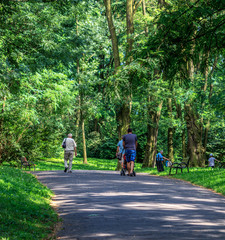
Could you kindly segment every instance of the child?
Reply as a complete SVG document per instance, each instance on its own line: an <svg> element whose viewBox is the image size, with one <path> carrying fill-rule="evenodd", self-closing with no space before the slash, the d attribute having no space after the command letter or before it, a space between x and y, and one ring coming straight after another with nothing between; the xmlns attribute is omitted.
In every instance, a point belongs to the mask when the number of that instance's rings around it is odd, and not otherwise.
<svg viewBox="0 0 225 240"><path fill-rule="evenodd" d="M208 160L209 164L209 167L214 168L215 166L215 160L219 162L220 161L214 158L212 153L211 152L210 157Z"/></svg>

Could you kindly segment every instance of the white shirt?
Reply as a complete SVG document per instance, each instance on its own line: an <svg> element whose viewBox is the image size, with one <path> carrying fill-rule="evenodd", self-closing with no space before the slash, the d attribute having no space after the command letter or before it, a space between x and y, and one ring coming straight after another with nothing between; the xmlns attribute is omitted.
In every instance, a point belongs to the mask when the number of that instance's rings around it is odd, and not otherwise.
<svg viewBox="0 0 225 240"><path fill-rule="evenodd" d="M210 157L208 160L210 168L211 167L215 165L215 158L214 157Z"/></svg>
<svg viewBox="0 0 225 240"><path fill-rule="evenodd" d="M66 146L65 151L74 151L74 148L78 146L76 144L74 140L75 139L70 138L66 138L65 140L66 142Z"/></svg>

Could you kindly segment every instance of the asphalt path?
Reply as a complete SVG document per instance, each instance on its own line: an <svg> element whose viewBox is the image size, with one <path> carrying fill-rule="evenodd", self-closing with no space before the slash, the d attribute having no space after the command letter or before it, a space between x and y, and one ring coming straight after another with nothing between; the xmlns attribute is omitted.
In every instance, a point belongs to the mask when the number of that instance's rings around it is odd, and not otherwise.
<svg viewBox="0 0 225 240"><path fill-rule="evenodd" d="M178 240L182 239L187 240L197 240L225 239L225 198L208 190L198 187L182 181L143 174L139 174L135 177L120 176L118 172L96 171L83 171L79 170L72 173L65 173L61 171L35 172L41 182L46 185L55 192L54 202L58 207L58 212L63 221L62 228L58 233L57 239L80 240L88 239L95 240L120 240L124 239L135 240L143 239L154 240Z"/></svg>

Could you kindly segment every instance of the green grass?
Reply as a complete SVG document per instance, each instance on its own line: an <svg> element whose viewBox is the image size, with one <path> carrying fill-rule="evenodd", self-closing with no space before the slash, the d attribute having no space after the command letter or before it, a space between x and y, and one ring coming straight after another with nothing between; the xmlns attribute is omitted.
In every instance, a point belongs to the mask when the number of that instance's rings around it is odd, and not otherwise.
<svg viewBox="0 0 225 240"><path fill-rule="evenodd" d="M73 159L73 169L76 170L98 170L113 171L116 169L117 165L117 159L106 159L88 158L88 164L83 164L83 159L78 157ZM50 158L44 158L37 161L35 161L36 167L36 171L49 171L60 170L64 170L64 161L62 157L62 159ZM142 168L142 164L140 163L135 163L135 171L138 172L143 172L153 174L157 174L157 169L153 168Z"/></svg>
<svg viewBox="0 0 225 240"><path fill-rule="evenodd" d="M83 164L82 158L74 158L73 163L73 169L76 170L106 170L111 171L115 170L117 162L116 160L99 159L93 158L88 158L88 164ZM45 171L60 170L64 170L64 163L63 159L50 158L46 159L42 159L38 161L35 162L37 171Z"/></svg>
<svg viewBox="0 0 225 240"><path fill-rule="evenodd" d="M202 186L206 188L211 189L218 193L220 193L225 196L225 169L222 169L216 168L212 170L211 168L191 168L190 171L190 173L186 173L174 175L171 177L175 178L185 180L197 185Z"/></svg>
<svg viewBox="0 0 225 240"><path fill-rule="evenodd" d="M50 205L50 200L53 193L49 189L38 182L36 178L32 175L11 167L0 167L0 240L39 239L43 239L47 237L47 235L51 233L54 225L57 221L57 215Z"/></svg>

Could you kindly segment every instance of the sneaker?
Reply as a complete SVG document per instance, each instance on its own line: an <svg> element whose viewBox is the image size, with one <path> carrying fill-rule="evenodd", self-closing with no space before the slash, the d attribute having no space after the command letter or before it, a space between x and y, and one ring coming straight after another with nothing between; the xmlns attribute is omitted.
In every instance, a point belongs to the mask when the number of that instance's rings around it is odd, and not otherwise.
<svg viewBox="0 0 225 240"><path fill-rule="evenodd" d="M132 177L135 175L132 173L129 175Z"/></svg>
<svg viewBox="0 0 225 240"><path fill-rule="evenodd" d="M65 172L67 172L68 167L65 167L64 173Z"/></svg>
<svg viewBox="0 0 225 240"><path fill-rule="evenodd" d="M68 170L68 173L72 173L71 169L69 172Z"/></svg>

